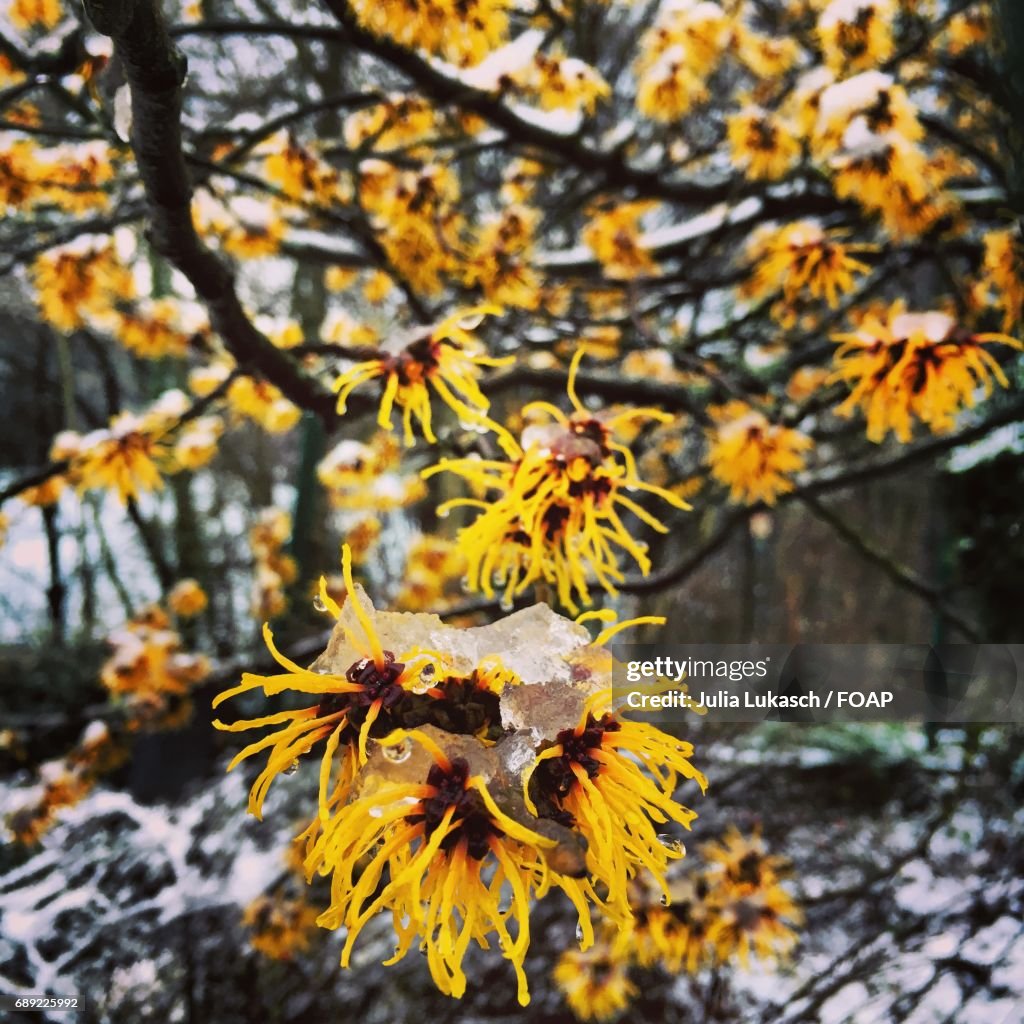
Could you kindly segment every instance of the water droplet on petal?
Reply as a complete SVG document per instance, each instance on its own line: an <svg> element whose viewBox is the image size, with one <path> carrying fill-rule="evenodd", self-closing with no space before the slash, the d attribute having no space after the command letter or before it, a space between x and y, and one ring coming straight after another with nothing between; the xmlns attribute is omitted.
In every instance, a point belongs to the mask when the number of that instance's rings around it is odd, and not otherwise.
<svg viewBox="0 0 1024 1024"><path fill-rule="evenodd" d="M300 765L298 760L294 760L290 765L283 770L283 774L287 776L293 775L299 770Z"/></svg>
<svg viewBox="0 0 1024 1024"><path fill-rule="evenodd" d="M666 834L659 834L657 837L662 846L671 854L675 856L683 856L685 853L685 848L681 840L673 836Z"/></svg>
<svg viewBox="0 0 1024 1024"><path fill-rule="evenodd" d="M410 688L414 693L421 694L426 692L435 685L436 668L433 664L427 663L420 671L416 681Z"/></svg>
<svg viewBox="0 0 1024 1024"><path fill-rule="evenodd" d="M584 930L581 922L577 922L575 931L576 939L578 943L582 943L584 936Z"/></svg>
<svg viewBox="0 0 1024 1024"><path fill-rule="evenodd" d="M368 813L370 817L378 818L382 817L383 813L383 809L378 806L374 806L369 809Z"/></svg>
<svg viewBox="0 0 1024 1024"><path fill-rule="evenodd" d="M328 609L320 593L314 596L312 604L315 611L320 612L324 612Z"/></svg>
<svg viewBox="0 0 1024 1024"><path fill-rule="evenodd" d="M450 510L446 509L440 509L437 513L438 519L447 519L449 515Z"/></svg>
<svg viewBox="0 0 1024 1024"><path fill-rule="evenodd" d="M412 750L412 744L407 740L402 740L396 744L386 745L381 748L382 756L389 761L396 764L401 763L407 760L411 754Z"/></svg>
<svg viewBox="0 0 1024 1024"><path fill-rule="evenodd" d="M514 606L514 601L510 598L503 597L500 602L500 608L502 611L509 612L513 610Z"/></svg>
<svg viewBox="0 0 1024 1024"><path fill-rule="evenodd" d="M661 905L666 907L670 905L671 901L669 896L663 894L660 899Z"/></svg>
<svg viewBox="0 0 1024 1024"><path fill-rule="evenodd" d="M473 313L458 319L457 326L464 330L473 330L480 326L484 319L485 314L481 313Z"/></svg>

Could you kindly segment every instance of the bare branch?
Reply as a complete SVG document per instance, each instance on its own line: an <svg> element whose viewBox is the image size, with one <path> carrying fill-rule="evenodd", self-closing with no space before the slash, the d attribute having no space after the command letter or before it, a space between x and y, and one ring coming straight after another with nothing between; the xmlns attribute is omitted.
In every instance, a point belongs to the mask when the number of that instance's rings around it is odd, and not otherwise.
<svg viewBox="0 0 1024 1024"><path fill-rule="evenodd" d="M152 246L184 274L206 306L211 323L241 367L271 380L297 406L315 412L329 428L336 422L334 398L253 325L237 297L232 270L197 235L191 216L192 189L182 148L180 115L186 59L172 44L156 0L145 0L122 7L116 15L111 9L122 5L98 6L95 0L87 0L86 9L92 21L113 38L115 51L123 63L132 101L132 146L146 194L149 213L148 236Z"/></svg>

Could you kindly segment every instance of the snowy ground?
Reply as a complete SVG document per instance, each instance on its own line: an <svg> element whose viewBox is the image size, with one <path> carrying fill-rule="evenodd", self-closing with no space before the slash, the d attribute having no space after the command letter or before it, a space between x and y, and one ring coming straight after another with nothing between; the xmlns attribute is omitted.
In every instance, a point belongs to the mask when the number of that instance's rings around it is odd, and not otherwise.
<svg viewBox="0 0 1024 1024"><path fill-rule="evenodd" d="M1018 1024L1024 1017L1024 857L1020 841L1023 816L1007 738L994 729L965 768L962 746L950 741L935 754L913 753L917 743L850 750L810 747L783 733L697 738L711 782L689 849L734 823L745 830L760 822L772 850L795 861L794 887L808 918L794 961L780 970L761 967L727 977L672 978L656 971L643 975L640 998L623 1020L776 1024ZM534 1000L525 1011L516 1006L512 973L498 957L478 952L470 957L470 990L461 1004L436 994L422 959L412 955L391 969L379 966L393 944L386 920L362 934L353 970L339 970L340 935L318 933L310 950L289 962L268 961L248 945L240 914L249 902L283 876L283 856L299 795L309 790L304 770L274 785L263 825L244 815L246 779L236 774L205 780L180 804L143 806L124 793L100 790L63 816L36 853L0 879L0 990L78 995L87 1003L78 1021L284 1022L325 1020L566 1022L572 1019L549 979L555 955L572 941L573 921L567 907L548 899L536 909L528 968ZM25 791L13 784L0 792L3 813L17 806Z"/></svg>

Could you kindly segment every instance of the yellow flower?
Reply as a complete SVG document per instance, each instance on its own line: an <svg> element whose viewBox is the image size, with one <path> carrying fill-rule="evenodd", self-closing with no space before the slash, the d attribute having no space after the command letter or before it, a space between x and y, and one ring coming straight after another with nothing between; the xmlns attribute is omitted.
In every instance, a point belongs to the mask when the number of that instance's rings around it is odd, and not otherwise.
<svg viewBox="0 0 1024 1024"><path fill-rule="evenodd" d="M131 309L117 308L107 318L111 333L130 351L142 358L157 359L168 357L184 357L188 352L189 334L177 326L177 304L171 299L158 299L137 303Z"/></svg>
<svg viewBox="0 0 1024 1024"><path fill-rule="evenodd" d="M756 76L766 79L777 79L788 72L798 61L800 54L800 46L794 38L783 36L775 37L762 35L739 24L737 28L739 57Z"/></svg>
<svg viewBox="0 0 1024 1024"><path fill-rule="evenodd" d="M758 108L750 108L729 117L727 131L734 162L745 170L751 178L775 180L781 177L799 161L801 149L792 129L772 114Z"/></svg>
<svg viewBox="0 0 1024 1024"><path fill-rule="evenodd" d="M732 401L710 413L717 424L709 432L709 461L713 475L717 480L730 488L730 500L736 503L753 504L760 500L772 506L779 495L793 490L792 475L805 468L804 453L814 445L809 437L797 430L770 423L764 415L741 401Z"/></svg>
<svg viewBox="0 0 1024 1024"><path fill-rule="evenodd" d="M206 397L218 388L230 376L232 367L227 362L219 361L194 368L189 372L188 383L190 390L199 397Z"/></svg>
<svg viewBox="0 0 1024 1024"><path fill-rule="evenodd" d="M557 842L529 829L505 814L496 804L483 777L473 774L465 757L448 758L436 744L414 731L409 737L428 744L435 761L421 783L388 784L368 796L349 802L327 821L306 862L308 870L332 874L332 904L319 918L321 926L347 928L341 966L348 966L355 941L368 920L382 910L391 910L399 943L388 965L402 959L420 937L432 978L442 992L460 999L468 983L461 964L471 940L487 949L489 934L496 934L502 953L515 967L520 1005L528 1005L529 996L523 962L530 942L529 919L531 899L546 892L553 879L543 854ZM386 868L389 881L376 892ZM503 907L504 892L512 894L509 907Z"/></svg>
<svg viewBox="0 0 1024 1024"><path fill-rule="evenodd" d="M268 697L288 690L319 696L319 702L302 709L226 724L217 720L214 727L231 732L274 725L282 727L244 748L230 763L229 770L245 759L270 748L267 764L255 781L250 793L249 812L261 819L263 803L273 779L323 740L327 740L321 768L319 801L323 811L346 796L358 764L365 763L367 742L379 717L401 700L404 688L414 675L411 665L396 661L394 653L382 650L371 620L361 604L351 576L351 553L347 545L343 549L343 569L346 587L363 635L346 628L346 637L354 648L365 653L341 675L303 669L282 655L276 648L270 628L264 625L264 638L273 657L285 671L268 677L245 673L240 684L220 693L212 704L216 708L227 699L260 687ZM333 791L328 787L335 751L343 744L344 754L341 774ZM326 584L322 581L320 598L337 617L341 611L326 593ZM385 713L377 730L381 736L392 730Z"/></svg>
<svg viewBox="0 0 1024 1024"><path fill-rule="evenodd" d="M178 436L173 449L174 461L177 468L193 471L207 464L216 454L218 443L224 429L224 424L221 418L216 416L208 416L194 418L186 424Z"/></svg>
<svg viewBox="0 0 1024 1024"><path fill-rule="evenodd" d="M841 345L834 358L838 368L829 380L842 380L852 384L852 392L836 412L849 417L859 405L867 417L867 438L880 443L891 429L903 443L911 439L913 419L918 419L937 434L952 430L961 409L974 406L976 390L983 388L986 396L991 393L993 378L1005 388L1009 383L1000 365L984 346L995 341L1022 350L1022 343L1004 334L974 334L957 324L953 318L941 312L907 313L899 302L892 307L885 321L869 315L855 332L833 336Z"/></svg>
<svg viewBox="0 0 1024 1024"><path fill-rule="evenodd" d="M821 15L818 24L818 31L826 64L838 72L874 67L886 61L893 54L892 22L896 12L896 4L891 0L833 0Z"/></svg>
<svg viewBox="0 0 1024 1024"><path fill-rule="evenodd" d="M339 172L315 156L283 131L264 142L261 148L266 154L264 161L264 170L268 180L279 187L289 198L299 200L307 197L329 206L336 196L339 180Z"/></svg>
<svg viewBox="0 0 1024 1024"><path fill-rule="evenodd" d="M363 288L363 294L367 301L374 304L382 302L394 289L394 282L388 274L382 271L377 271L370 275Z"/></svg>
<svg viewBox="0 0 1024 1024"><path fill-rule="evenodd" d="M829 371L822 367L809 367L805 366L795 370L787 385L786 396L795 402L803 402L822 387L826 382L829 376Z"/></svg>
<svg viewBox="0 0 1024 1024"><path fill-rule="evenodd" d="M527 427L519 444L504 430L498 437L508 456L507 460L445 459L422 473L426 478L438 472L452 472L464 478L478 493L497 492L491 501L465 497L445 502L439 509L440 516L459 506L481 510L479 517L458 535L468 562L467 586L493 597L495 581L501 586L506 604L539 579L555 584L559 602L575 613L577 600L590 604L589 577L591 573L606 591L616 594L615 581L622 581L618 552L628 553L645 575L651 569L645 546L634 540L619 515L621 508L660 533L668 528L627 494L633 491L649 492L681 510L691 507L669 491L639 480L631 450L614 440L614 432L641 418L666 423L673 417L654 409L635 409L608 416L594 415L583 406L575 392L575 377L585 349L579 347L570 367L568 394L574 410L570 417L546 402L531 403L523 411L543 414L554 422Z"/></svg>
<svg viewBox="0 0 1024 1024"><path fill-rule="evenodd" d="M279 895L271 897L265 895L259 897L247 907L243 916L243 924L251 930L250 940L253 947L267 957L277 960L290 960L294 953L308 949L316 925L317 911L303 899L288 899Z"/></svg>
<svg viewBox="0 0 1024 1024"><path fill-rule="evenodd" d="M630 963L621 942L614 942L610 936L604 936L587 951L567 950L560 955L553 972L553 978L573 1013L578 1020L603 1022L612 1020L626 1009L639 991L629 977Z"/></svg>
<svg viewBox="0 0 1024 1024"><path fill-rule="evenodd" d="M801 916L791 897L778 885L770 885L725 903L709 926L708 941L718 959L724 962L736 956L743 967L748 967L751 952L764 960L777 960L788 954L799 940L796 934L785 922L800 923Z"/></svg>
<svg viewBox="0 0 1024 1024"><path fill-rule="evenodd" d="M717 919L718 909L710 885L702 873L693 872L669 879L669 903L665 904L657 890L645 883L637 914L638 922L631 939L641 966L650 967L660 963L673 974L685 971L693 974L705 965L711 953L708 937L710 926Z"/></svg>
<svg viewBox="0 0 1024 1024"><path fill-rule="evenodd" d="M460 180L451 167L436 163L425 163L413 169L382 160L368 158L359 165L359 199L370 215L388 259L413 289L428 295L435 295L440 291L447 276L457 269L463 231L463 215L460 205Z"/></svg>
<svg viewBox="0 0 1024 1024"><path fill-rule="evenodd" d="M992 28L991 22L992 10L986 6L975 6L953 16L946 27L945 40L949 53L955 56L974 46L985 43L990 39Z"/></svg>
<svg viewBox="0 0 1024 1024"><path fill-rule="evenodd" d="M529 88L537 91L542 109L568 109L593 114L598 100L610 95L610 87L596 69L576 58L538 53L534 59L534 73L528 83Z"/></svg>
<svg viewBox="0 0 1024 1024"><path fill-rule="evenodd" d="M345 540L351 549L354 561L358 564L365 558L376 544L380 537L382 529L380 520L372 515L359 520L359 521L345 531Z"/></svg>
<svg viewBox="0 0 1024 1024"><path fill-rule="evenodd" d="M670 4L663 8L655 24L641 39L636 69L638 80L637 106L641 113L653 119L666 122L678 120L696 104L708 98L707 80L724 56L733 32L730 18L717 3L703 2L683 5Z"/></svg>
<svg viewBox="0 0 1024 1024"><path fill-rule="evenodd" d="M420 97L397 94L391 94L380 102L351 114L345 119L344 132L345 142L352 149L369 149L375 147L387 150L408 146L428 136L435 130L436 122L435 111L427 101Z"/></svg>
<svg viewBox="0 0 1024 1024"><path fill-rule="evenodd" d="M945 177L940 166L927 160L922 152L898 132L891 131L876 135L864 129L854 144L832 159L833 185L837 197L853 199L866 209L879 212L888 231L897 237L918 235L928 229L953 208L951 198L940 190Z"/></svg>
<svg viewBox="0 0 1024 1024"><path fill-rule="evenodd" d="M694 747L644 723L626 721L611 713L595 714L591 700L576 726L559 732L554 743L539 754L533 768L524 775L524 799L529 812L579 830L587 840L586 866L597 891L605 892L604 912L624 922L632 918L628 898L629 882L644 868L671 898L665 877L669 863L684 856L682 844L664 841L658 832L669 820L688 829L697 813L677 803L672 796L680 776L697 781L703 792L707 779L690 762Z"/></svg>
<svg viewBox="0 0 1024 1024"><path fill-rule="evenodd" d="M1021 319L1024 308L1024 252L1019 231L1014 228L989 232L984 238L985 250L983 267L988 281L997 293L997 307L1003 311L1003 331L1010 331Z"/></svg>
<svg viewBox="0 0 1024 1024"><path fill-rule="evenodd" d="M751 256L756 262L754 274L744 285L743 292L753 298L773 293L781 287L786 303L793 304L805 289L813 298L825 298L831 308L838 306L839 295L852 290L855 282L854 274L870 272L870 267L849 253L873 248L866 245L848 245L839 240L844 233L840 230L825 231L817 222L804 220L772 231L755 239L751 246Z"/></svg>
<svg viewBox="0 0 1024 1024"><path fill-rule="evenodd" d="M768 855L758 830L749 838L743 837L735 827L731 827L722 841L705 844L700 852L708 863L706 880L711 889L716 911L707 931L708 944L721 962L736 957L746 967L751 952L766 960L778 959L789 953L798 940L791 926L802 923L802 915L792 898L779 883L790 872L783 858Z"/></svg>
<svg viewBox="0 0 1024 1024"><path fill-rule="evenodd" d="M350 439L343 440L323 458L317 468L318 478L325 488L332 507L345 510L370 509L379 512L405 507L421 499L425 492L425 484L416 476L404 476L398 472L401 450L400 445L391 434L380 431L366 444Z"/></svg>
<svg viewBox="0 0 1024 1024"><path fill-rule="evenodd" d="M457 585L466 572L466 559L458 544L445 538L433 536L421 536L410 546L403 577L402 588L395 603L405 609L414 611L439 610L452 598L448 595L457 592Z"/></svg>
<svg viewBox="0 0 1024 1024"><path fill-rule="evenodd" d="M108 488L116 492L123 504L145 492L161 488L163 484L157 463L166 458L166 449L159 439L160 431L148 426L145 421L127 411L113 418L108 429L94 431L81 439L81 451L72 459L70 471L79 482L79 489Z"/></svg>
<svg viewBox="0 0 1024 1024"><path fill-rule="evenodd" d="M260 621L274 618L285 610L287 603L283 588L294 582L297 576L297 564L291 556L282 553L282 548L291 536L292 526L290 516L281 509L272 507L261 511L250 533L249 537L255 560L253 615Z"/></svg>
<svg viewBox="0 0 1024 1024"><path fill-rule="evenodd" d="M227 401L236 416L250 418L271 433L285 433L301 420L302 410L289 401L276 386L268 381L240 375L230 383L227 394Z"/></svg>
<svg viewBox="0 0 1024 1024"><path fill-rule="evenodd" d="M205 592L197 581L191 578L186 578L179 581L168 594L167 603L172 612L181 617L191 617L201 613L208 606L208 598Z"/></svg>
<svg viewBox="0 0 1024 1024"><path fill-rule="evenodd" d="M640 239L639 219L656 204L648 201L637 201L618 204L607 211L596 213L582 230L582 240L591 250L603 266L608 277L618 279L629 279L645 274L655 274L659 269Z"/></svg>
<svg viewBox="0 0 1024 1024"><path fill-rule="evenodd" d="M59 330L70 331L86 324L89 318L109 311L117 300L132 298L134 287L130 273L117 259L110 241L94 246L67 246L40 254L33 265L32 274L42 315Z"/></svg>
<svg viewBox="0 0 1024 1024"><path fill-rule="evenodd" d="M123 626L111 633L108 640L113 649L112 655L101 668L100 680L111 694L126 702L134 713L129 728L165 726L171 727L192 710L187 698L190 690L207 676L211 667L207 658L182 651L180 635L171 628L166 612L155 606L145 610Z"/></svg>
<svg viewBox="0 0 1024 1024"><path fill-rule="evenodd" d="M245 197L234 202L234 208L228 217L216 220L209 225L221 236L221 243L225 251L244 261L274 255L278 252L286 230L286 223L273 205Z"/></svg>
<svg viewBox="0 0 1024 1024"><path fill-rule="evenodd" d="M65 761L49 761L40 767L43 785L42 793L36 802L19 808L6 817L5 823L17 843L28 846L36 844L55 822L59 810L73 806L82 800L93 788L96 780L88 774L70 765Z"/></svg>
<svg viewBox="0 0 1024 1024"><path fill-rule="evenodd" d="M924 137L924 130L919 121L917 107L910 101L905 90L891 75L873 69L829 85L820 90L812 135L815 156L826 157L841 149L851 134L882 136L890 132L907 142L918 142Z"/></svg>
<svg viewBox="0 0 1024 1024"><path fill-rule="evenodd" d="M382 428L393 429L392 412L396 405L401 409L405 443L411 446L415 440L412 427L413 418L418 421L424 437L433 444L437 439L433 432L430 387L462 421L474 425L488 424L486 413L489 403L476 382L480 367L508 365L514 357L494 358L482 354L479 342L469 333L486 314L498 315L502 311L496 306L480 306L458 312L403 345L397 352L356 364L335 381L334 389L338 394L338 413L345 413L348 395L360 384L378 377L385 378L385 383L377 421Z"/></svg>
<svg viewBox="0 0 1024 1024"><path fill-rule="evenodd" d="M759 829L755 829L749 838L743 836L735 826L730 826L722 840L708 842L701 847L701 854L708 866L709 876L717 884L722 884L739 893L747 893L784 878L790 874L788 863L784 858L768 854Z"/></svg>
<svg viewBox="0 0 1024 1024"><path fill-rule="evenodd" d="M52 29L60 22L64 14L63 7L60 0L11 0L8 9L8 14L13 25L23 31L35 28Z"/></svg>
<svg viewBox="0 0 1024 1024"><path fill-rule="evenodd" d="M386 36L411 49L421 48L462 65L474 65L503 43L507 34L509 3L505 0L466 0L457 8L435 0L425 0L411 5L400 0L355 0L352 6L360 22L367 28L380 35Z"/></svg>
<svg viewBox="0 0 1024 1024"><path fill-rule="evenodd" d="M359 275L359 270L353 267L331 266L324 271L324 286L330 291L343 291L350 287L357 279Z"/></svg>
<svg viewBox="0 0 1024 1024"><path fill-rule="evenodd" d="M488 300L500 304L535 310L540 302L541 279L538 273L530 264L529 260L533 243L533 233L540 215L539 211L512 205L504 207L500 213L484 223L468 264L468 283L479 286Z"/></svg>
<svg viewBox="0 0 1024 1024"><path fill-rule="evenodd" d="M33 487L27 488L19 493L18 498L27 505L39 507L46 507L55 504L66 487L67 481L65 477L59 474L51 477L42 483Z"/></svg>

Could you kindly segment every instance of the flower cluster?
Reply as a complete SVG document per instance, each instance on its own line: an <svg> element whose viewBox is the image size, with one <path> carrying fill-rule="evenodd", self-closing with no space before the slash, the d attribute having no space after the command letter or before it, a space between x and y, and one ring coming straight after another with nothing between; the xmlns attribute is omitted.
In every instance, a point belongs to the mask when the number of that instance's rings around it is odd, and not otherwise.
<svg viewBox="0 0 1024 1024"><path fill-rule="evenodd" d="M731 827L722 841L705 844L700 851L707 866L701 871L684 873L670 882L672 901L665 907L652 893L633 941L647 964L660 962L671 972L686 970L692 973L710 963L725 963L735 959L746 968L752 953L764 961L779 960L790 953L798 938L792 927L801 924L803 915L781 883L789 875L785 860L768 854L757 831L748 839Z"/></svg>
<svg viewBox="0 0 1024 1024"><path fill-rule="evenodd" d="M254 617L261 620L274 618L283 612L287 604L284 589L295 581L297 574L297 565L292 556L283 552L283 548L291 536L292 528L291 519L287 512L276 507L270 507L261 511L250 531L249 538L255 561L254 586L252 605Z"/></svg>
<svg viewBox="0 0 1024 1024"><path fill-rule="evenodd" d="M506 36L509 4L506 0L466 0L458 6L438 0L429 0L413 5L393 0L377 3L366 0L355 0L352 7L360 21L370 30L389 37L410 48L418 47L461 64L475 64L498 47Z"/></svg>
<svg viewBox="0 0 1024 1024"><path fill-rule="evenodd" d="M411 542L403 576L402 588L396 599L396 605L404 610L415 611L440 610L450 603L466 570L466 558L457 543L442 537L423 535Z"/></svg>
<svg viewBox="0 0 1024 1024"><path fill-rule="evenodd" d="M582 232L582 240L592 251L604 268L606 275L611 278L626 280L643 275L657 274L657 265L644 244L640 234L639 219L655 205L646 201L620 203L608 210L596 212Z"/></svg>
<svg viewBox="0 0 1024 1024"><path fill-rule="evenodd" d="M523 963L530 940L530 905L554 889L562 890L578 911L583 948L594 944L592 910L623 923L632 922L631 887L646 872L666 891L665 870L684 851L656 833L668 820L687 828L695 814L675 802L674 792L681 778L707 784L690 760L692 747L647 725L624 720L611 706L611 653L590 641L588 631L539 605L489 626L465 630L443 626L435 616L377 612L353 581L350 551L342 550L347 599L339 609L321 585L320 601L338 618L328 649L306 670L279 653L268 629L265 638L282 671L273 676L244 675L240 684L217 696L215 706L260 688L267 697L292 692L310 695L309 705L250 719L214 722L223 731L271 730L238 752L230 767L254 755L267 755L250 793L249 810L260 818L272 781L315 754L318 760L316 813L297 841L303 847L306 876L329 876L331 900L317 924L346 930L341 964L347 966L363 927L379 913L390 914L398 941L391 964L419 946L437 987L458 998L467 988L462 963L471 942L488 949L494 940L516 971L520 1003L530 999ZM597 637L601 642L626 623Z"/></svg>
<svg viewBox="0 0 1024 1024"><path fill-rule="evenodd" d="M186 578L178 581L168 594L167 599L168 608L176 615L181 618L189 618L201 614L206 608L208 604L208 597L198 581L192 578Z"/></svg>
<svg viewBox="0 0 1024 1024"><path fill-rule="evenodd" d="M69 477L77 482L80 490L95 489L108 489L117 494L123 503L163 486L159 465L169 463L169 450L161 438L170 424L160 416L140 416L124 411L113 418L108 428L91 432L79 438L66 431L62 439L62 452L70 458Z"/></svg>
<svg viewBox="0 0 1024 1024"><path fill-rule="evenodd" d="M987 281L996 293L996 306L1003 313L1002 331L1010 331L1020 322L1024 313L1024 241L1017 230L1007 229L991 232L985 236L984 270Z"/></svg>
<svg viewBox="0 0 1024 1024"><path fill-rule="evenodd" d="M641 52L636 66L639 82L637 105L641 113L656 120L669 122L676 121L708 97L707 81L724 57L732 35L731 20L719 4L710 2L696 3L676 2L662 7L655 25L643 36L640 45Z"/></svg>
<svg viewBox="0 0 1024 1024"><path fill-rule="evenodd" d="M825 299L830 308L836 308L840 295L854 290L855 274L866 274L871 267L851 254L869 249L867 245L851 245L842 241L843 231L825 230L816 221L804 220L758 233L751 243L749 252L754 265L754 272L743 287L744 294L752 298L758 298L781 291L786 307L793 307L804 293L815 299Z"/></svg>
<svg viewBox="0 0 1024 1024"><path fill-rule="evenodd" d="M276 960L290 960L294 954L308 949L316 927L317 910L302 898L288 898L277 894L273 896L261 895L247 907L243 916L243 924L250 930L250 942L254 948L268 958Z"/></svg>
<svg viewBox="0 0 1024 1024"><path fill-rule="evenodd" d="M83 326L95 317L108 314L117 301L134 297L135 289L131 273L119 260L111 241L94 242L87 238L77 243L48 250L37 257L32 272L41 313L46 320L62 331L70 331Z"/></svg>
<svg viewBox="0 0 1024 1024"><path fill-rule="evenodd" d="M401 448L392 434L381 431L365 443L350 439L342 440L322 459L317 468L318 479L326 490L332 508L346 511L373 510L379 512L405 507L421 499L425 493L425 486L418 476L401 474L400 469Z"/></svg>
<svg viewBox="0 0 1024 1024"><path fill-rule="evenodd" d="M446 278L457 269L460 240L464 229L464 216L460 206L460 179L453 169L438 162L426 163L413 168L374 158L363 160L359 167L358 191L360 200L378 229L381 243L389 261L415 290L431 296L440 291Z"/></svg>
<svg viewBox="0 0 1024 1024"><path fill-rule="evenodd" d="M94 721L86 727L77 743L63 758L45 763L39 768L39 785L32 801L12 812L6 820L6 825L16 842L25 845L34 845L54 825L61 810L75 805L93 789L100 776L113 770L122 763L127 754L125 746L103 721Z"/></svg>
<svg viewBox="0 0 1024 1024"><path fill-rule="evenodd" d="M0 208L14 207L30 210L34 207L54 206L69 213L81 213L105 209L109 204L109 192L116 166L116 154L102 142L63 144L45 149L4 132L0 136ZM53 282L62 277L66 283L67 268L66 253L79 247L73 246L51 250L40 258L36 268L42 272L41 282ZM43 266L63 262L60 274L48 278ZM9 107L8 127L14 120L14 109ZM4 79L4 68L0 65L0 82ZM48 305L48 309L55 310L56 305Z"/></svg>
<svg viewBox="0 0 1024 1024"><path fill-rule="evenodd" d="M460 311L431 328L399 343L394 351L357 364L335 380L334 390L338 393L338 413L345 413L348 396L360 384L376 378L383 378L384 388L378 415L378 425L387 430L393 429L392 416L395 405L401 410L405 443L411 446L415 440L412 425L414 419L418 422L425 438L433 444L437 440L432 428L431 388L463 423L476 426L488 423L486 413L490 404L476 383L480 367L506 365L512 358L494 358L483 354L480 344L469 332L479 325L484 315L501 313L497 306L482 306Z"/></svg>
<svg viewBox="0 0 1024 1024"><path fill-rule="evenodd" d="M112 697L121 701L128 713L127 723L129 729L170 727L191 715L190 690L208 675L210 666L207 657L182 651L182 637L172 627L166 611L155 605L146 609L109 635L108 642L114 650L101 669L100 679Z"/></svg>
<svg viewBox="0 0 1024 1024"><path fill-rule="evenodd" d="M984 346L996 341L1022 351L1022 343L1004 334L974 333L958 324L954 318L942 312L908 313L899 302L891 307L885 319L868 314L856 331L834 336L840 346L835 355L837 368L832 378L851 384L851 394L837 411L847 417L860 407L866 416L868 439L880 443L891 429L902 442L911 440L913 419L919 420L936 434L951 431L962 408L973 407L978 389L991 393L993 379L1005 387L1009 384L1001 365Z"/></svg>
<svg viewBox="0 0 1024 1024"><path fill-rule="evenodd" d="M701 870L682 866L668 875L669 899L658 889L639 881L634 887L636 910L633 928L625 931L605 921L594 946L585 952L570 950L560 955L553 977L575 1016L581 1020L610 1020L626 1009L639 990L637 970L660 968L673 975L682 972L693 974L709 966L721 967L735 962L747 968L752 954L765 963L779 962L790 954L798 939L794 928L802 922L801 912L781 883L790 874L784 859L768 854L758 832L746 839L732 826L721 841L704 844L700 850L705 864Z"/></svg>
<svg viewBox="0 0 1024 1024"><path fill-rule="evenodd" d="M773 505L779 495L793 490L792 476L805 467L804 453L814 446L811 438L796 429L771 423L763 413L738 400L710 411L715 424L709 431L709 448L708 459L714 478L730 488L730 500L736 503L752 504L761 501Z"/></svg>
<svg viewBox="0 0 1024 1024"><path fill-rule="evenodd" d="M524 415L536 412L550 421L527 426L519 443L504 431L499 437L507 455L506 460L446 459L423 473L453 472L481 494L494 494L494 498L456 498L441 505L439 515L461 507L480 510L474 522L460 531L459 540L468 561L468 587L493 597L496 582L507 604L539 579L555 586L559 602L571 611L591 602L590 581L593 576L608 593L616 594L616 582L625 578L618 564L624 551L646 575L651 565L644 545L634 539L619 515L624 510L660 533L668 529L632 497L629 492L647 492L682 510L690 507L673 492L640 480L630 448L615 440L616 430L636 421L668 422L671 417L655 409L633 409L617 414L594 414L585 408L575 391L575 379L584 350L579 347L570 368L568 393L574 411L568 416L549 403L537 402L524 407Z"/></svg>
<svg viewBox="0 0 1024 1024"><path fill-rule="evenodd" d="M800 144L789 126L772 113L758 108L749 108L731 116L728 123L728 136L735 164L746 169L749 178L773 180L781 178L791 169L801 156Z"/></svg>

